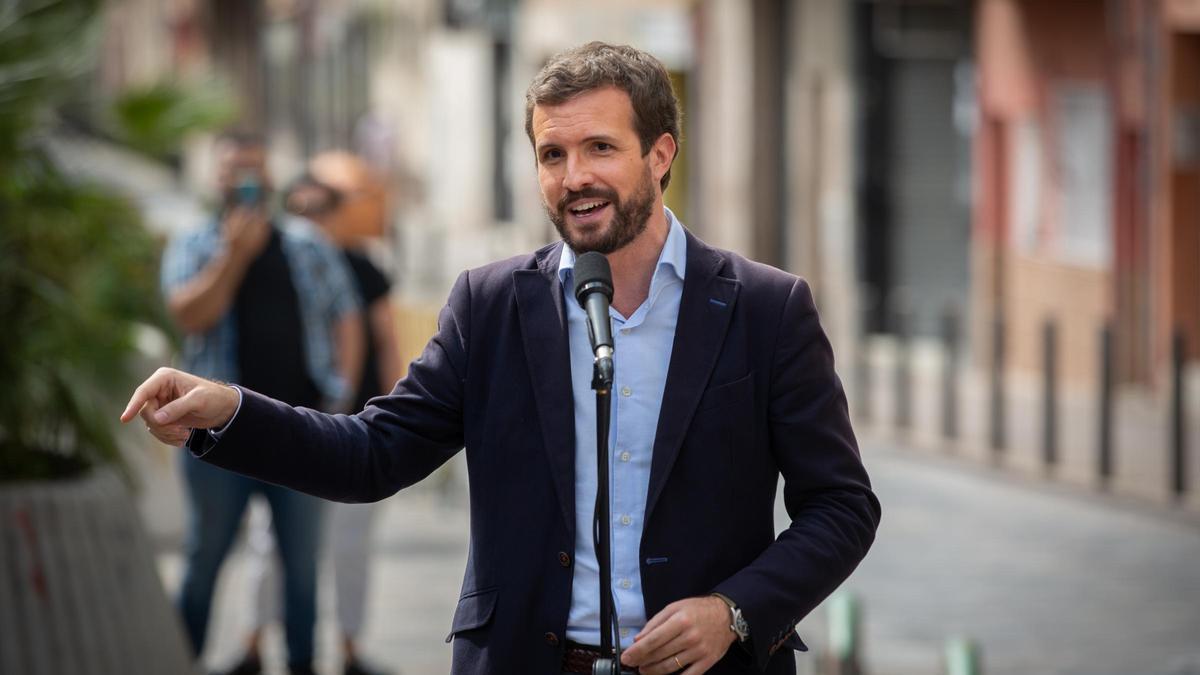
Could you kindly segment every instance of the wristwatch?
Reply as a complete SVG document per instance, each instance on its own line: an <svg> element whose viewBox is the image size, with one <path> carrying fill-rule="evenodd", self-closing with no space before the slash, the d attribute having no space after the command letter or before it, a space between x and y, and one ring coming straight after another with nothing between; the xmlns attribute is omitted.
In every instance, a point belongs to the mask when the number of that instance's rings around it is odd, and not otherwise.
<svg viewBox="0 0 1200 675"><path fill-rule="evenodd" d="M714 596L722 600L728 607L730 611L731 621L729 628L737 637L738 642L743 643L749 638L749 626L742 613L741 609L729 598L719 593L713 593Z"/></svg>

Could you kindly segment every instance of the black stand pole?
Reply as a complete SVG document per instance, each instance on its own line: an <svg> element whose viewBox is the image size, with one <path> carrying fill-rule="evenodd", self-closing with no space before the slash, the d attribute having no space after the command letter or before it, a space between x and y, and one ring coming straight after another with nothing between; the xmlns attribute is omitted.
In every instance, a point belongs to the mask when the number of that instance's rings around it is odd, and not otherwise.
<svg viewBox="0 0 1200 675"><path fill-rule="evenodd" d="M598 356L594 361L592 388L596 391L597 449L597 491L594 520L596 549L600 581L600 629L602 657L593 662L593 675L619 675L619 642L614 650L614 636L615 630L613 599L611 592L611 510L609 490L608 446L611 406L611 392L614 368L611 356Z"/></svg>

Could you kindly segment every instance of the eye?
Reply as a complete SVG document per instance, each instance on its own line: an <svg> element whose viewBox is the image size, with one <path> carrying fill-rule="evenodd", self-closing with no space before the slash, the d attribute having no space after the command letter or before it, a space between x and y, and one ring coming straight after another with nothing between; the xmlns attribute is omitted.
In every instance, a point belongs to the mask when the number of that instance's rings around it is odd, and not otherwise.
<svg viewBox="0 0 1200 675"><path fill-rule="evenodd" d="M597 141L594 146L597 151L602 152L606 152L610 151L614 149L612 145L606 142Z"/></svg>
<svg viewBox="0 0 1200 675"><path fill-rule="evenodd" d="M557 148L547 148L541 152L540 160L543 164L552 162L562 158L563 152Z"/></svg>

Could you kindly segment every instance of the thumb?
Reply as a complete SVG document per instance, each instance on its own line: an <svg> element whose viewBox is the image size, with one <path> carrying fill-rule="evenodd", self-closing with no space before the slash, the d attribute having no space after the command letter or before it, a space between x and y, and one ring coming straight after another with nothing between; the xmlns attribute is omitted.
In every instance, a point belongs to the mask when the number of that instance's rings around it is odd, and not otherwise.
<svg viewBox="0 0 1200 675"><path fill-rule="evenodd" d="M200 402L196 396L198 389L193 389L180 397L164 405L153 413L153 420L160 425L166 425L174 423L191 413L199 412Z"/></svg>

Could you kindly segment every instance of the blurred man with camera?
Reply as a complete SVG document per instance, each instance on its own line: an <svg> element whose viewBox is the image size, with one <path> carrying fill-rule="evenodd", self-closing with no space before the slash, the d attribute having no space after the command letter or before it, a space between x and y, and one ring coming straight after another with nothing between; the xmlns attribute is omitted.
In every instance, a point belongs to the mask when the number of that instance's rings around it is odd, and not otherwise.
<svg viewBox="0 0 1200 675"><path fill-rule="evenodd" d="M264 141L254 134L226 133L216 141L217 183L221 202L217 216L206 226L174 238L163 255L162 284L168 308L184 336L181 367L214 380L239 382L293 405L333 412L347 412L352 404L362 362L364 342L358 297L342 257L313 224L272 208ZM184 452L179 459L187 493L188 514L184 572L177 603L197 657L203 652L216 576L236 536L250 496L257 494L267 499L284 572L284 606L289 668L293 674L312 673L321 500L311 496L213 467ZM253 673L259 670L258 654L250 650L232 672Z"/></svg>

